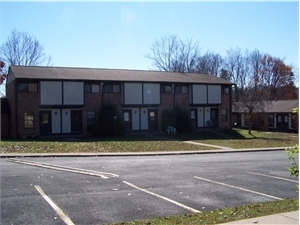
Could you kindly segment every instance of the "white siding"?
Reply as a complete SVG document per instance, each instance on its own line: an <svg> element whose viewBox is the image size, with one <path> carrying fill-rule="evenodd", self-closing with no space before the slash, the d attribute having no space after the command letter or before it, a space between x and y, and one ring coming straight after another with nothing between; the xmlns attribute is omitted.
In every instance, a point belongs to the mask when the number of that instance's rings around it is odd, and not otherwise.
<svg viewBox="0 0 300 225"><path fill-rule="evenodd" d="M84 86L83 82L65 82L63 83L64 91L64 105L83 105L84 103Z"/></svg>
<svg viewBox="0 0 300 225"><path fill-rule="evenodd" d="M143 86L143 96L144 100L143 104L160 104L160 86L159 84L149 83L144 83Z"/></svg>
<svg viewBox="0 0 300 225"><path fill-rule="evenodd" d="M69 109L62 109L62 133L71 133L71 110Z"/></svg>
<svg viewBox="0 0 300 225"><path fill-rule="evenodd" d="M208 85L208 104L221 104L221 85Z"/></svg>
<svg viewBox="0 0 300 225"><path fill-rule="evenodd" d="M40 99L41 105L61 105L62 103L62 82L54 81L41 81L40 84Z"/></svg>
<svg viewBox="0 0 300 225"><path fill-rule="evenodd" d="M124 86L124 96L125 104L142 104L142 83L125 83Z"/></svg>
<svg viewBox="0 0 300 225"><path fill-rule="evenodd" d="M141 130L148 130L148 108L141 108Z"/></svg>
<svg viewBox="0 0 300 225"><path fill-rule="evenodd" d="M205 126L204 119L204 107L199 107L198 109L197 107L198 113L197 113L198 115L198 127L203 127Z"/></svg>
<svg viewBox="0 0 300 225"><path fill-rule="evenodd" d="M140 116L138 115L140 115L139 110L139 108L133 108L132 111L132 130L139 130L140 128L139 124L139 120Z"/></svg>
<svg viewBox="0 0 300 225"><path fill-rule="evenodd" d="M52 133L55 134L61 133L61 110L59 109L52 109L51 111L52 127Z"/></svg>
<svg viewBox="0 0 300 225"><path fill-rule="evenodd" d="M193 90L193 94L192 97L193 101L192 104L207 104L207 85L192 85Z"/></svg>
<svg viewBox="0 0 300 225"><path fill-rule="evenodd" d="M209 107L205 107L204 109L205 113L204 111L205 114L204 119L204 125L205 127L208 126L207 121L210 120L210 108Z"/></svg>

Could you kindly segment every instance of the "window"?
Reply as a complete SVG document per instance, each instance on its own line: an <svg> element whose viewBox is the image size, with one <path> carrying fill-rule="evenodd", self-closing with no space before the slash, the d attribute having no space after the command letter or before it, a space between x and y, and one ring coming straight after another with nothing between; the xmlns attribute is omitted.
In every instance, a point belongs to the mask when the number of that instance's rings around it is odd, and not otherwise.
<svg viewBox="0 0 300 225"><path fill-rule="evenodd" d="M269 115L268 116L268 127L273 128L274 126L274 116L275 115L271 114Z"/></svg>
<svg viewBox="0 0 300 225"><path fill-rule="evenodd" d="M227 121L227 110L226 109L222 109L221 112L221 121Z"/></svg>
<svg viewBox="0 0 300 225"><path fill-rule="evenodd" d="M33 128L34 126L34 113L32 112L25 112L24 115L24 127L27 128Z"/></svg>
<svg viewBox="0 0 300 225"><path fill-rule="evenodd" d="M222 94L229 94L229 89L230 91L229 87L223 87L222 90Z"/></svg>
<svg viewBox="0 0 300 225"><path fill-rule="evenodd" d="M105 84L104 87L104 92L107 93L120 93L121 89L119 84Z"/></svg>
<svg viewBox="0 0 300 225"><path fill-rule="evenodd" d="M26 83L19 83L18 86L18 92L27 92L28 88L28 84Z"/></svg>
<svg viewBox="0 0 300 225"><path fill-rule="evenodd" d="M88 126L92 126L96 125L96 113L92 111L90 112L88 112L87 115L87 124Z"/></svg>
<svg viewBox="0 0 300 225"><path fill-rule="evenodd" d="M85 84L84 87L84 92L87 93L99 93L100 91L100 85L98 84Z"/></svg>
<svg viewBox="0 0 300 225"><path fill-rule="evenodd" d="M161 85L161 93L166 93L171 94L172 92L172 86L168 84L164 84L166 85Z"/></svg>
<svg viewBox="0 0 300 225"><path fill-rule="evenodd" d="M177 85L179 86L175 86L175 94L187 94L188 92L188 86L184 85Z"/></svg>
<svg viewBox="0 0 300 225"><path fill-rule="evenodd" d="M19 83L18 86L18 92L37 92L37 83Z"/></svg>

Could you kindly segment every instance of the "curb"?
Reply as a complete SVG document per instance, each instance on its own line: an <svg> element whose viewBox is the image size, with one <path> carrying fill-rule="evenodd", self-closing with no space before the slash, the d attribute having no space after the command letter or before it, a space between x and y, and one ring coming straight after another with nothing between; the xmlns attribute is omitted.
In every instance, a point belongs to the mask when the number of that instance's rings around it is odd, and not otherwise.
<svg viewBox="0 0 300 225"><path fill-rule="evenodd" d="M210 154L233 153L247 152L268 151L282 151L289 147L274 147L272 148L261 148L239 149L233 149L227 148L229 149L208 150L186 151L164 152L127 152L121 153L123 152L107 153L4 153L0 154L0 158L26 157L106 157L129 156L151 156L174 155L179 155L202 154Z"/></svg>

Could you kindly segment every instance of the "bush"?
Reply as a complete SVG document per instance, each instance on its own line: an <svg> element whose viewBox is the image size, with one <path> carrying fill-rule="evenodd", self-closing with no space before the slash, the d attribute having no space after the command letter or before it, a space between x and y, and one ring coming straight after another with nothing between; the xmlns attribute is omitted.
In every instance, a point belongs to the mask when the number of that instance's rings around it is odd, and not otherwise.
<svg viewBox="0 0 300 225"><path fill-rule="evenodd" d="M98 120L94 130L94 135L109 136L119 136L124 135L124 127L120 112L119 111L117 106L110 103L104 103L100 112L98 115Z"/></svg>
<svg viewBox="0 0 300 225"><path fill-rule="evenodd" d="M172 110L167 110L162 112L162 129L165 130L166 130L168 126L170 126L175 127L178 133L187 133L192 131L192 127L190 117L190 111L178 105Z"/></svg>

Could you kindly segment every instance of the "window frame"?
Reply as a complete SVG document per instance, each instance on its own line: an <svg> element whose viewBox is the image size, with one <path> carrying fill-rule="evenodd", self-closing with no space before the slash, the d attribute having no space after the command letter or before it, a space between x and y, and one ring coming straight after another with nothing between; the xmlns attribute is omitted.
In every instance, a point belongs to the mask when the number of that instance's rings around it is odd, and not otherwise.
<svg viewBox="0 0 300 225"><path fill-rule="evenodd" d="M34 128L34 112L24 112L23 116L24 124L24 128L26 129L30 129Z"/></svg>
<svg viewBox="0 0 300 225"><path fill-rule="evenodd" d="M21 93L37 93L38 91L38 87L37 82L22 82L18 83L17 91ZM23 85L25 86L23 88L19 88Z"/></svg>
<svg viewBox="0 0 300 225"><path fill-rule="evenodd" d="M161 84L160 91L161 89L161 93L166 94L172 94L172 85L170 84ZM168 91L167 88L170 88Z"/></svg>
<svg viewBox="0 0 300 225"><path fill-rule="evenodd" d="M189 89L188 85L185 85L181 84L179 85L175 85L174 89L174 93L177 94L187 94L189 93ZM186 91L186 92L184 91L185 89Z"/></svg>
<svg viewBox="0 0 300 225"><path fill-rule="evenodd" d="M228 116L227 109L221 109L221 121L223 122L227 121L227 116L228 118L227 114ZM225 111L225 115L224 113Z"/></svg>
<svg viewBox="0 0 300 225"><path fill-rule="evenodd" d="M107 83L103 85L103 93L121 93L121 86L120 84L112 83ZM116 89L117 87L117 91Z"/></svg>

